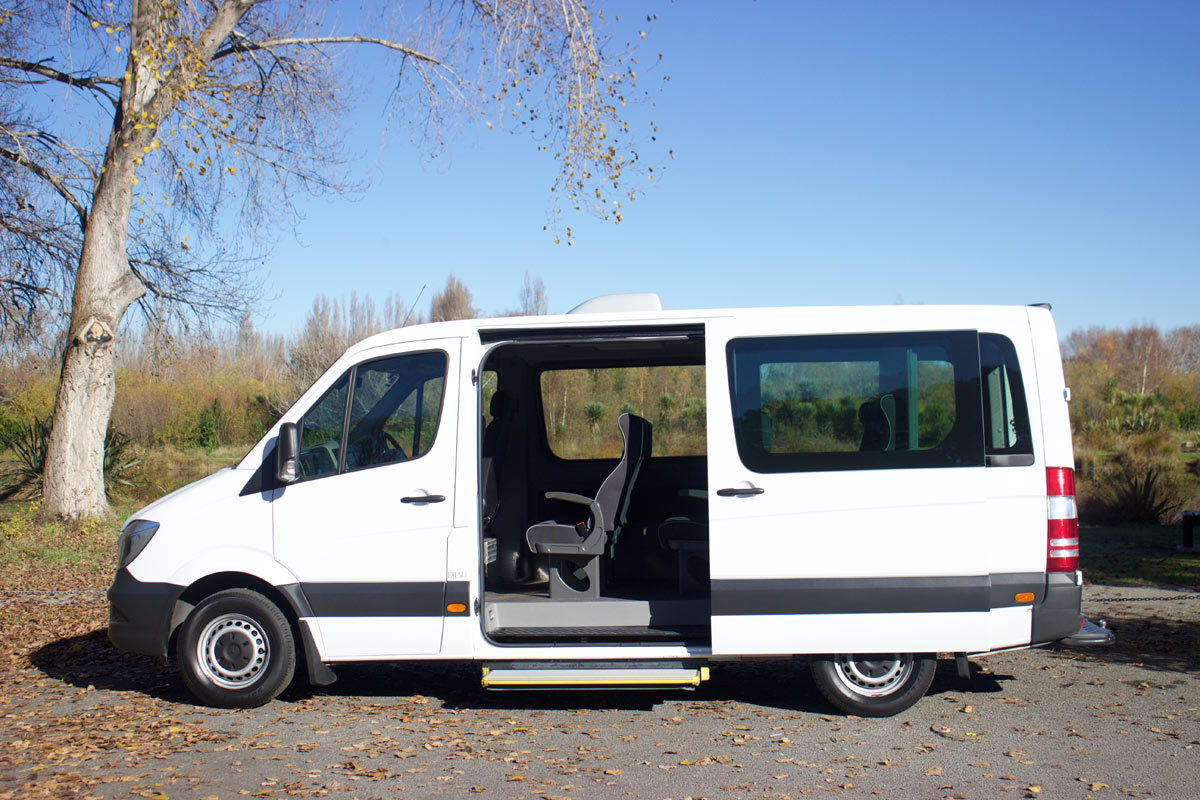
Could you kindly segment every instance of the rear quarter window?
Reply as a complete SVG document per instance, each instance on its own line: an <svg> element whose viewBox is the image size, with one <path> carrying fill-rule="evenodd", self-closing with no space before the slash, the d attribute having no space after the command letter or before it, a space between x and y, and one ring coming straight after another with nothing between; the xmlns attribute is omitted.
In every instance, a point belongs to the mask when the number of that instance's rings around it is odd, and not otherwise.
<svg viewBox="0 0 1200 800"><path fill-rule="evenodd" d="M979 336L984 424L985 450L989 466L1025 466L1034 464L1033 447L1026 396L1019 362L1013 342L1003 335L983 333Z"/></svg>

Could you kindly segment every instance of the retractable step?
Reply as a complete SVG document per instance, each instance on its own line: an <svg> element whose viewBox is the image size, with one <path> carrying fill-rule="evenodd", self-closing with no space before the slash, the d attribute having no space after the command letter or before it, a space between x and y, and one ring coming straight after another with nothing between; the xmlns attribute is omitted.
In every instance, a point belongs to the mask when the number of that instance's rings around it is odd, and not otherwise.
<svg viewBox="0 0 1200 800"><path fill-rule="evenodd" d="M709 668L705 666L618 666L594 665L550 665L528 666L494 665L484 667L481 684L486 689L586 688L657 688L668 687L693 689L709 678Z"/></svg>

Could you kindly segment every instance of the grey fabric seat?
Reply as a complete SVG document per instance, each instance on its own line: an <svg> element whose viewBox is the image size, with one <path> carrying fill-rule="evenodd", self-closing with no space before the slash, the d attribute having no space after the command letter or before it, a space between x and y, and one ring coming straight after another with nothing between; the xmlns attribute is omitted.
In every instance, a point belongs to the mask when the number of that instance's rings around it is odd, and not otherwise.
<svg viewBox="0 0 1200 800"><path fill-rule="evenodd" d="M492 398L489 409L493 419L484 429L481 446L481 483L482 513L484 528L490 528L492 522L498 513L500 492L499 487L502 479L503 463L506 455L515 409L505 390L497 390Z"/></svg>
<svg viewBox="0 0 1200 800"><path fill-rule="evenodd" d="M592 599L600 596L601 580L601 560L608 538L627 524L627 514L632 492L641 468L652 449L652 427L648 420L626 413L619 416L618 425L624 440L624 450L620 461L598 489L595 499L573 493L552 491L545 494L546 498L574 503L589 508L589 517L580 521L551 520L537 523L527 529L526 538L529 549L535 553L548 556L550 596L555 599ZM575 575L580 569L583 574L582 580Z"/></svg>

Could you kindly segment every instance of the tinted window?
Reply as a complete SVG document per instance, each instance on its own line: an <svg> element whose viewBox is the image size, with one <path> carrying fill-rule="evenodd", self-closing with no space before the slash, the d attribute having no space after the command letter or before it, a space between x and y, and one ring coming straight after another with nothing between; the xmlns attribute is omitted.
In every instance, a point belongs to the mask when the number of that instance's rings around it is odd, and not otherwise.
<svg viewBox="0 0 1200 800"><path fill-rule="evenodd" d="M447 359L445 353L434 352L398 356L370 362L353 367L309 410L300 423L300 473L303 479L417 458L429 451L435 439L442 405Z"/></svg>
<svg viewBox="0 0 1200 800"><path fill-rule="evenodd" d="M299 478L309 478L337 472L342 434L345 419L348 373L341 377L303 417L299 426L300 441Z"/></svg>
<svg viewBox="0 0 1200 800"><path fill-rule="evenodd" d="M442 400L446 362L446 354L438 352L399 356L369 363L356 367L347 440L346 469L352 470L420 457L431 448L436 433Z"/></svg>
<svg viewBox="0 0 1200 800"><path fill-rule="evenodd" d="M1033 463L1033 451L1025 393L1015 349L1009 338L996 334L981 334L979 338L983 397L984 431L987 456L1027 456L1006 460L1010 465L1027 465Z"/></svg>
<svg viewBox="0 0 1200 800"><path fill-rule="evenodd" d="M566 459L620 458L624 443L616 422L621 413L630 413L647 419L652 425L652 457L702 455L706 453L706 409L705 368L701 366L632 366L628 367L551 370L543 372L540 379L541 396L547 440L554 455Z"/></svg>
<svg viewBox="0 0 1200 800"><path fill-rule="evenodd" d="M743 464L757 472L937 467L983 465L983 453L978 344L973 331L735 339L727 345L736 440Z"/></svg>

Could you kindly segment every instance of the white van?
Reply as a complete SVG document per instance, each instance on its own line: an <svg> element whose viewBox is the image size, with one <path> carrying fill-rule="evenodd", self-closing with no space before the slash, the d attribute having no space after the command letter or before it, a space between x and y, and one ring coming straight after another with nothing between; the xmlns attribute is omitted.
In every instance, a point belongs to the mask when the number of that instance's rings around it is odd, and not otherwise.
<svg viewBox="0 0 1200 800"><path fill-rule="evenodd" d="M1083 620L1068 400L1054 325L1048 307L916 306L663 311L655 295L616 295L590 301L568 315L459 321L406 327L372 337L350 348L239 464L186 487L136 513L122 528L118 576L109 591L111 640L124 650L177 658L184 682L202 702L225 707L252 707L276 697L300 670L317 686L330 683L339 662L447 658L482 662L484 687L695 686L722 660L806 656L825 698L849 714L891 715L917 702L931 683L938 653L956 656L961 674L967 656L1054 642L1105 643L1112 634Z"/></svg>

